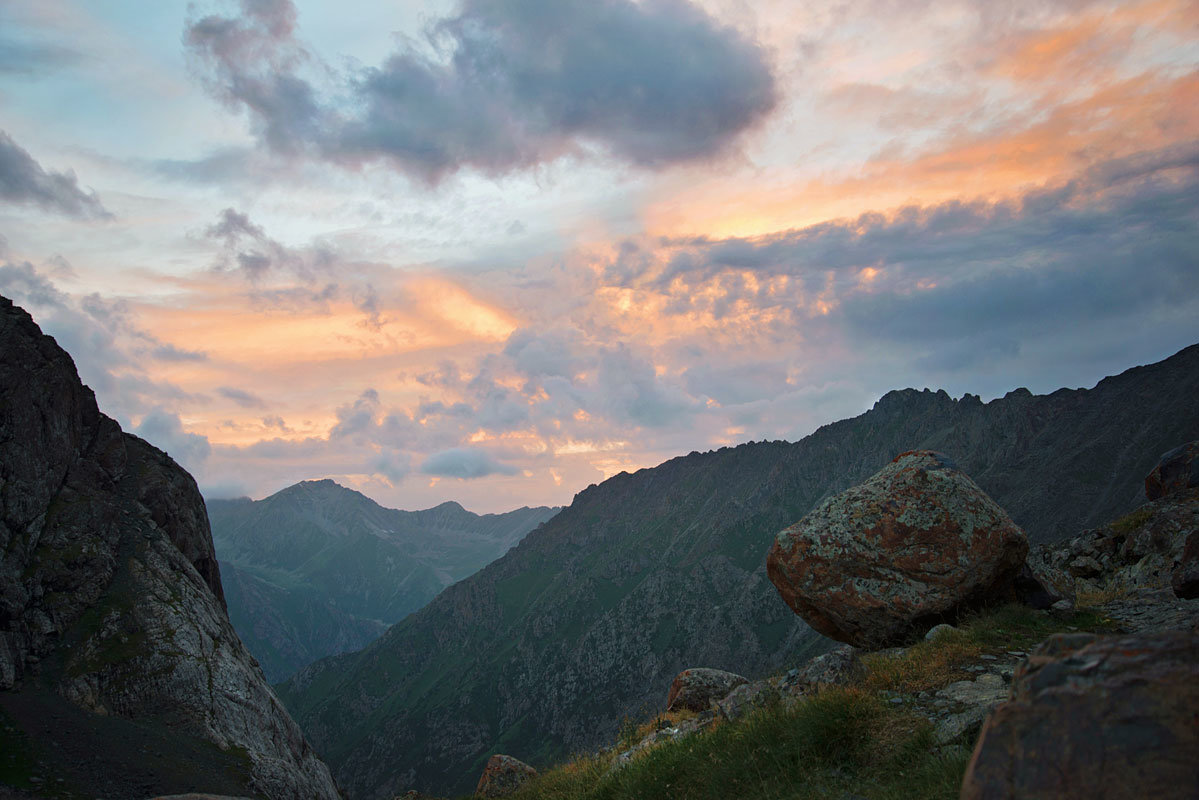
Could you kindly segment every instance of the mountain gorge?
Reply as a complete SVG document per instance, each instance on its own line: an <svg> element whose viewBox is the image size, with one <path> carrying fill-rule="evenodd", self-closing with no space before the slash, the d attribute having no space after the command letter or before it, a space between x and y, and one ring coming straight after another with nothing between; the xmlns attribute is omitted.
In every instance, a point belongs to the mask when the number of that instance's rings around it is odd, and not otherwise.
<svg viewBox="0 0 1199 800"><path fill-rule="evenodd" d="M423 606L446 586L471 574L503 554L531 530L556 514L558 508L522 508L502 514L477 515L450 501L430 509L412 512L384 508L360 493L327 480L301 482L257 502L247 499L208 501L208 511L232 621L270 680L278 682L318 658L362 648L403 617Z"/></svg>
<svg viewBox="0 0 1199 800"><path fill-rule="evenodd" d="M765 554L775 534L831 494L859 482L902 451L923 447L946 453L1007 511L1033 542L1056 541L1137 506L1144 476L1163 451L1199 436L1199 345L1157 364L1129 370L1088 390L1062 390L1040 397L1019 389L991 402L911 389L889 393L859 417L827 425L797 443L761 442L673 459L655 468L618 476L578 493L572 504L482 571L450 587L364 650L313 663L281 687L281 695L352 798L386 798L409 787L442 792L467 792L489 754L503 750L538 765L611 740L623 717L659 706L674 673L699 665L760 676L828 647L781 602L765 574Z"/></svg>

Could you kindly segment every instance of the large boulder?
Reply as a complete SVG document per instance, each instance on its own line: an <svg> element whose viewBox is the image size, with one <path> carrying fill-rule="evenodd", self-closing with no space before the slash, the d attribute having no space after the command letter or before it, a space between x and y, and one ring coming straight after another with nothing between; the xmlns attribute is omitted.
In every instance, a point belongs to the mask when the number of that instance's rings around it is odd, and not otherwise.
<svg viewBox="0 0 1199 800"><path fill-rule="evenodd" d="M1027 540L1006 513L944 455L930 451L911 451L899 456L864 483L826 500L797 523L779 533L767 557L767 573L786 603L819 633L858 647L875 649L905 642L964 608L1010 592L1028 549Z"/></svg>
<svg viewBox="0 0 1199 800"><path fill-rule="evenodd" d="M1115 637L1098 637L1078 634L1051 637L1015 672L1011 700L995 709L978 739L961 791L961 800L996 800L1000 798L1041 798L1045 800L1087 797L1170 800L1199 797L1199 636L1178 631Z"/></svg>
<svg viewBox="0 0 1199 800"><path fill-rule="evenodd" d="M475 794L479 797L488 798L504 797L514 792L529 780L537 775L537 770L512 756L497 754L490 757L478 783Z"/></svg>
<svg viewBox="0 0 1199 800"><path fill-rule="evenodd" d="M714 702L722 699L739 686L749 682L745 677L732 673L716 669L704 668L692 668L680 672L673 680L668 694L667 711L687 709L694 711L705 711Z"/></svg>
<svg viewBox="0 0 1199 800"><path fill-rule="evenodd" d="M1199 487L1199 441L1192 441L1173 449L1162 455L1158 463L1145 478L1145 495L1150 500L1155 500L1178 491Z"/></svg>

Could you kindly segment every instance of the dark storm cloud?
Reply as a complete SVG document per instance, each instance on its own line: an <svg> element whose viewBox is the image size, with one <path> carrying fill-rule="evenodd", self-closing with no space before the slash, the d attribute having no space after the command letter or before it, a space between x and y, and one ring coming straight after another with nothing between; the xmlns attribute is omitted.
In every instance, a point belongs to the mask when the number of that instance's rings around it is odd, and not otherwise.
<svg viewBox="0 0 1199 800"><path fill-rule="evenodd" d="M430 455L419 468L421 472L429 475L467 479L479 478L494 474L512 475L518 472L516 468L502 463L484 451L474 448L453 448Z"/></svg>
<svg viewBox="0 0 1199 800"><path fill-rule="evenodd" d="M47 171L10 137L6 132L0 131L0 201L18 205L33 205L45 210L83 219L109 219L113 216L106 210L93 192L86 192L79 187L77 179L72 171L61 172Z"/></svg>
<svg viewBox="0 0 1199 800"><path fill-rule="evenodd" d="M777 89L763 49L682 0L464 0L457 14L431 25L426 49L405 45L380 65L349 75L340 105L324 100L305 73L324 71L295 38L295 10L288 1L243 2L240 17L206 16L192 21L183 36L211 91L230 107L247 107L261 141L281 153L306 153L350 164L383 159L408 174L433 183L465 166L498 175L595 146L628 163L649 169L715 157L729 150L742 132L759 122L776 104Z"/></svg>

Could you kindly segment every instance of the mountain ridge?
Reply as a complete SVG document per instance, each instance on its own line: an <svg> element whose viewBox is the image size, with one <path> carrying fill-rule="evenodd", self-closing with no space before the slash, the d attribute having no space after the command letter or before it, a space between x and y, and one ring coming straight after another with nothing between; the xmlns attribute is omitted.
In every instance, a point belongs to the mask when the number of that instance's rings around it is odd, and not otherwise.
<svg viewBox="0 0 1199 800"><path fill-rule="evenodd" d="M558 508L524 507L501 514L477 515L450 500L428 509L413 511L386 508L361 492L327 479L299 482L261 499L210 500L207 505L217 552L229 594L229 612L234 625L271 680L277 682L318 658L364 647L390 625L419 608L450 583L463 578L503 554L529 530L553 516Z"/></svg>

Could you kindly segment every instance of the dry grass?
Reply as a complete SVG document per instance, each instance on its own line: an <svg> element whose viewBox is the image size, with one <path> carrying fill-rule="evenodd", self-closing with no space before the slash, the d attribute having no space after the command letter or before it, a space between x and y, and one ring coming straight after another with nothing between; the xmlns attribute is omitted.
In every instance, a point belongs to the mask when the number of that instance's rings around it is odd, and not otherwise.
<svg viewBox="0 0 1199 800"><path fill-rule="evenodd" d="M898 656L881 653L867 655L862 659L867 673L861 686L870 691L888 691L909 694L936 689L970 676L962 668L978 659L983 649L966 633L960 630L943 634L932 641L923 641L908 648Z"/></svg>

